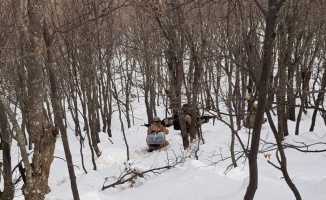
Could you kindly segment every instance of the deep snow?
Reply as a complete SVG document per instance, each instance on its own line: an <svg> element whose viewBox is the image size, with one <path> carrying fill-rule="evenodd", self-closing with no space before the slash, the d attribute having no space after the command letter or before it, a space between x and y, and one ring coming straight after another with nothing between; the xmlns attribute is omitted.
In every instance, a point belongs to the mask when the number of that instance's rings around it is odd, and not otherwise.
<svg viewBox="0 0 326 200"><path fill-rule="evenodd" d="M120 128L120 124L117 115L114 119L112 127L113 138L109 138L113 143L109 141L106 133L100 133L101 141L99 146L103 154L96 159L98 169L94 172L88 145L86 141L83 151L87 174L82 170L80 154L80 145L72 130L73 124L69 124L68 129L70 146L74 161L75 169L80 197L83 200L167 200L220 200L242 200L249 182L248 161L242 157L237 161L238 167L230 169L229 148L231 132L227 126L216 120L213 126L213 120L202 126L205 144L201 144L198 154L200 159L196 160L193 153L197 143L193 143L187 151L182 150L182 143L180 131L173 130L173 126L168 128L170 132L167 137L170 145L159 151L148 153L145 140L147 128L140 125L147 123L144 103L135 101L133 104L135 125L125 131L130 151L130 161L126 160L126 148ZM288 170L292 180L300 192L303 200L326 200L326 160L325 153L302 153L292 149L285 149L288 163ZM293 194L282 177L282 173L267 162L268 158L263 157L266 153L271 154L270 161L276 164L275 151L258 154L259 174L259 185L254 199L261 200L284 200L295 199ZM46 196L46 200L65 200L72 199L72 195L66 163L61 159L55 158L51 170L49 184L52 191ZM325 125L321 118L318 118L314 133L308 131L311 121L309 113L302 118L299 137L294 135L295 122L289 122L290 136L286 137L285 142L289 143L304 142L308 144L319 142L326 142ZM165 166L180 158L185 158L184 162L175 167L158 174L149 173L142 177L138 177L132 188L129 183L101 191L106 178L110 178L105 182L105 186L115 181L114 176L118 177L126 167L130 169L145 170ZM262 130L261 138L269 142L274 142L274 138L268 123L264 123ZM58 138L55 153L56 157L65 158L61 140ZM248 140L248 129L243 128L238 132L245 145ZM164 118L164 107L158 107L159 117ZM326 149L326 145L319 145L310 148L315 149ZM15 146L13 146L13 160L18 157ZM15 199L24 199L18 190ZM236 141L236 152L241 151L239 143ZM260 149L265 148L269 145L261 144Z"/></svg>

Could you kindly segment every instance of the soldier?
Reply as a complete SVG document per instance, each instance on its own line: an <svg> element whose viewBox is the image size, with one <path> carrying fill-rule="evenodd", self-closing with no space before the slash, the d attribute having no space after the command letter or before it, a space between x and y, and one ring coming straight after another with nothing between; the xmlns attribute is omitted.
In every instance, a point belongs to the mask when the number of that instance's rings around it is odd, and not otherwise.
<svg viewBox="0 0 326 200"><path fill-rule="evenodd" d="M253 128L255 119L255 117L257 106L256 104L252 104L251 108L250 109L249 113L246 114L243 120L243 123L244 127L249 128ZM265 117L262 124L264 124L267 120Z"/></svg>
<svg viewBox="0 0 326 200"><path fill-rule="evenodd" d="M253 128L255 118L256 106L257 108L256 104L253 104L251 107L250 111L248 111L250 112L246 114L243 120L243 123L244 127L249 128Z"/></svg>
<svg viewBox="0 0 326 200"><path fill-rule="evenodd" d="M154 117L153 120L152 124L148 127L146 141L149 148L148 152L152 152L153 150L157 150L162 148L168 145L170 143L166 140L165 135L169 134L169 130L162 125L159 117Z"/></svg>

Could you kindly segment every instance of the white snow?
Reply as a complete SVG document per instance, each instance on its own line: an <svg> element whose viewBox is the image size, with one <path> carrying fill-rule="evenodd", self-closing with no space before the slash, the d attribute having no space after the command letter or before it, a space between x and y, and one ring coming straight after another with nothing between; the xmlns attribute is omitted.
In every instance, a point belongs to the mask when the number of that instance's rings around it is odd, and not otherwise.
<svg viewBox="0 0 326 200"><path fill-rule="evenodd" d="M180 131L174 130L172 126L168 128L170 132L167 137L170 145L159 151L147 152L146 137L146 127L140 125L147 122L145 109L142 103L133 102L135 110L135 125L125 131L130 151L130 160L127 161L126 147L123 138L118 117L114 118L112 128L113 135L112 139L113 145L108 139L106 133L100 133L101 142L99 146L102 152L101 156L96 158L97 170L93 169L87 140L83 149L85 165L88 173L84 173L81 162L79 141L75 137L72 129L68 128L70 146L74 161L80 199L85 200L180 200L236 200L243 199L249 180L248 160L243 157L238 160L236 168L231 167L230 152L229 148L231 132L227 126L216 120L214 126L212 121L202 126L205 144L201 144L198 154L198 160L193 156L197 143L193 143L188 150L183 150ZM291 149L285 149L289 174L304 200L326 200L326 153L304 153ZM296 199L287 185L281 172L270 164L263 154L271 154L270 161L278 165L275 155L275 150L258 154L259 181L255 199L260 200L283 200ZM68 175L67 166L64 160L55 158L52 165L49 184L52 191L46 196L46 200L66 200L73 199ZM294 136L295 122L289 122L289 128L290 136L286 137L285 142L295 144L302 142L309 144L320 142L326 142L325 125L321 118L317 118L317 123L314 132L309 132L311 120L310 116L305 116L301 123L299 136ZM127 168L140 171L166 166L168 162L171 164L177 159L185 158L185 162L175 167L157 174L149 173L142 177L138 177L132 188L128 183L101 191L102 186L112 183L117 179L111 177L117 177ZM261 138L269 142L275 141L268 123L264 123L262 130ZM65 158L61 139L58 139L54 156ZM248 129L242 128L238 133L246 146L248 140ZM241 155L241 149L238 141L236 141L236 150L237 156ZM326 145L311 146L311 149L326 149ZM163 118L164 107L158 107L159 116ZM18 190L15 199L23 199ZM269 146L261 144L260 149ZM105 178L109 178L105 184ZM13 153L16 157L17 159L17 153ZM69 127L74 127L71 123Z"/></svg>

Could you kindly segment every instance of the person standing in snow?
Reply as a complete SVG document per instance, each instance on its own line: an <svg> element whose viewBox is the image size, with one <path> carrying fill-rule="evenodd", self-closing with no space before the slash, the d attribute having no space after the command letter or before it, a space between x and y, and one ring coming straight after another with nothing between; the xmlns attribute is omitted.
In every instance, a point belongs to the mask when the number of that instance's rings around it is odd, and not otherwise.
<svg viewBox="0 0 326 200"><path fill-rule="evenodd" d="M168 145L170 143L166 140L165 135L169 134L169 130L162 125L159 117L154 117L153 120L152 124L148 127L146 141L149 148L148 152L152 152L153 150L157 150L162 148Z"/></svg>

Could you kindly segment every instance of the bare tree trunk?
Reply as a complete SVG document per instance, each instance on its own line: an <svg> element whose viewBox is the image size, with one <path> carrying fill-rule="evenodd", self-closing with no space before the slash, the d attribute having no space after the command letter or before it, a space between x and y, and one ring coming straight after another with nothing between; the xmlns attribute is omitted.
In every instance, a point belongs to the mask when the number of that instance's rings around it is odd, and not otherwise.
<svg viewBox="0 0 326 200"><path fill-rule="evenodd" d="M286 34L284 33L287 33L286 26L287 24L285 24L283 19L281 23L280 21L279 30L279 57L279 72L278 70L279 78L279 82L278 89L276 94L277 98L277 103L278 125L278 130L281 140L284 140L284 137L289 135L288 130L287 121L288 115L287 111L289 110L289 96L287 97L288 101L285 100L286 94L293 90L292 89L291 87L290 89L288 84L288 91L286 91L288 80L287 80L289 73L287 76L286 71L286 69L290 67L290 62L292 51L293 42L291 33ZM290 101L293 102L293 99Z"/></svg>
<svg viewBox="0 0 326 200"><path fill-rule="evenodd" d="M318 94L317 100L315 102L315 107L312 117L311 125L309 131L314 131L314 128L316 120L317 113L319 106L324 99L324 97L325 91L324 93L326 86L326 63L324 63L323 66L324 70L323 75L321 81L320 92Z"/></svg>
<svg viewBox="0 0 326 200"><path fill-rule="evenodd" d="M65 126L63 120L64 113L62 104L61 103L61 99L58 93L57 85L58 81L56 77L53 65L53 58L51 50L52 44L52 39L49 32L45 21L44 24L44 39L47 49L47 56L46 65L48 72L50 82L51 92L51 97L53 110L54 114L55 122L58 126L61 134L61 137L66 158L69 175L70 182L74 200L80 200L78 190L75 173L74 170L73 162L68 140L67 131Z"/></svg>
<svg viewBox="0 0 326 200"><path fill-rule="evenodd" d="M108 105L108 112L107 121L109 129L108 132L108 136L111 137L112 137L112 133L111 129L112 119L113 110L112 106L113 96L112 92L109 93L108 102L109 100ZM110 66L112 65L108 65L107 68L108 77L106 78L108 79L107 82L107 86L109 89L110 90L112 86L111 83L110 78L107 78L112 76L112 72ZM111 63L111 60L110 61Z"/></svg>
<svg viewBox="0 0 326 200"><path fill-rule="evenodd" d="M127 156L127 160L128 162L130 158L130 154L129 147L125 132L124 124L122 118L122 113L121 104L118 91L117 92L117 88L115 84L114 83L113 79L111 77L111 83L113 88L113 92L114 92L113 96L115 99L117 103L119 115L119 119L121 127L121 129L123 136L126 147Z"/></svg>
<svg viewBox="0 0 326 200"><path fill-rule="evenodd" d="M301 105L299 110L296 124L295 135L299 135L299 131L301 119L303 112L305 112L305 105L307 105L307 102L309 94L309 83L311 78L314 60L318 51L319 47L319 43L316 43L313 48L310 44L307 48L306 46L307 49L314 48L312 55L307 56L304 61L304 65L302 71L301 69L302 83L302 94L300 98L301 100ZM308 36L305 42L308 43L307 46L311 41L311 36ZM309 61L308 63L308 59L310 59Z"/></svg>
<svg viewBox="0 0 326 200"><path fill-rule="evenodd" d="M269 0L268 5L268 9L265 13L266 20L265 39L264 37L263 55L261 73L259 82L258 95L258 104L254 124L250 151L248 155L249 165L249 184L245 195L243 200L253 200L258 186L258 172L257 157L260 139L261 130L267 98L268 88L269 79L272 67L272 58L275 35L274 30L275 30L277 14L282 6L282 5L285 0Z"/></svg>
<svg viewBox="0 0 326 200"><path fill-rule="evenodd" d="M1 175L3 175L3 187L4 187L3 191L0 191L0 199L3 200L10 200L14 199L15 187L12 180L12 174L11 169L12 171L11 160L11 139L12 141L10 134L8 120L5 111L2 104L0 102L0 132L1 146L3 162L0 161L0 183L1 181Z"/></svg>
<svg viewBox="0 0 326 200"><path fill-rule="evenodd" d="M286 84L286 67L284 61L283 55L283 51L279 51L279 64L278 73L279 77L278 82L278 89L276 94L277 100L277 107L278 127L278 133L280 136L281 140L284 140L284 136L286 136L285 132L286 132L285 122L286 118L285 108L285 104ZM281 24L280 27L280 46L286 42L283 34L284 32L283 24Z"/></svg>
<svg viewBox="0 0 326 200"><path fill-rule="evenodd" d="M22 187L23 194L26 200L35 200L44 199L45 195L51 191L48 185L48 180L54 152L56 139L58 132L46 119L46 117L43 112L43 94L44 90L43 85L43 43L44 45L42 32L43 34L42 22L44 19L44 10L45 2L41 0L30 0L27 5L29 25L25 24L24 16L25 10L20 0L15 0L11 3L14 9L16 23L23 38L26 43L28 55L25 58L28 77L27 83L28 93L28 99L26 111L28 112L27 116L30 126L30 138L34 145L34 152L31 167L25 165L26 171L26 181Z"/></svg>
<svg viewBox="0 0 326 200"><path fill-rule="evenodd" d="M178 58L172 50L168 50L166 53L166 57L170 74L170 92L171 106L173 110L174 113L177 114L180 123L181 133L183 141L183 145L184 149L188 148L190 143L189 140L189 135L187 130L186 129L186 125L183 117L184 115L181 108L181 86L183 74L183 67L181 63L179 63L183 61L176 59Z"/></svg>
<svg viewBox="0 0 326 200"><path fill-rule="evenodd" d="M287 168L287 161L282 143L281 137L277 131L272 118L269 110L266 109L266 114L273 133L277 144L278 150L277 148L276 155L277 159L280 165L281 166L276 168L280 170L282 170L281 171L288 186L289 186L296 198L296 200L300 200L302 199L300 194L298 190L292 181L289 175ZM279 159L278 152L280 153L280 157ZM275 165L273 164L269 161L274 167Z"/></svg>
<svg viewBox="0 0 326 200"><path fill-rule="evenodd" d="M87 98L88 118L89 124L90 136L92 144L92 147L98 158L101 154L101 152L98 146L99 140L99 135L98 137L99 132L98 127L98 118L97 114L98 106L98 95L96 83L96 78L95 73L96 75L96 69L87 69L91 71L90 72L87 76L88 82L87 80L88 83L86 87L87 94ZM88 65L87 67L91 68L95 66Z"/></svg>
<svg viewBox="0 0 326 200"><path fill-rule="evenodd" d="M228 97L227 104L229 113L230 123L231 129L234 130L234 122L232 112L232 98L233 96L231 92L232 90L232 68L230 63L230 65L228 75L228 92ZM235 135L233 131L232 131L231 136L231 141L230 148L231 158L233 166L233 167L237 167L237 163L236 162L234 149L235 143Z"/></svg>
<svg viewBox="0 0 326 200"><path fill-rule="evenodd" d="M130 57L129 52L125 51L124 53L126 57L125 60L125 67L120 75L123 76L125 83L125 89L124 87L125 93L125 103L123 104L125 108L125 115L127 122L127 127L129 128L131 127L130 112L131 112L130 109L131 105L130 104L131 88L132 74L132 67L130 63Z"/></svg>
<svg viewBox="0 0 326 200"><path fill-rule="evenodd" d="M293 85L294 87L294 81L295 63L292 63L291 64L294 50L294 45L295 33L297 29L297 23L295 23L298 19L299 14L298 7L298 1L293 0L289 0L285 6L285 12L282 13L283 19L283 29L281 34L282 42L285 42L280 44L282 48L279 49L282 53L281 57L283 64L287 69L287 89L286 93L287 93L286 117L289 120L294 121L296 120L295 111L295 97L294 90ZM286 125L285 136L288 136L287 123Z"/></svg>
<svg viewBox="0 0 326 200"><path fill-rule="evenodd" d="M79 95L80 98L82 96L77 93L79 93L79 87L76 85L80 85L79 84L76 66L76 60L74 50L69 47L73 45L67 42L69 41L64 41L66 42L67 54L67 59L72 61L69 67L68 80L71 80L67 83L69 83L69 88L65 90L65 94L70 112L71 115L74 122L75 128L75 136L79 138L80 145L80 149L81 161L84 172L87 174L87 171L85 167L84 159L83 154L83 150L85 138L83 137L79 121L78 95ZM83 102L82 98L80 101Z"/></svg>
<svg viewBox="0 0 326 200"><path fill-rule="evenodd" d="M206 47L206 41L205 43L203 38L200 47L196 47L193 36L189 31L190 28L188 28L185 35L190 49L190 61L193 66L194 66L193 79L191 93L192 98L191 99L190 104L191 121L189 135L190 133L190 141L192 142L196 137L198 130L199 130L197 126L197 118L199 114L198 111L198 97L200 86L200 81L202 77L203 70L201 58L202 57ZM189 76L191 72L192 74L192 71L190 71Z"/></svg>

